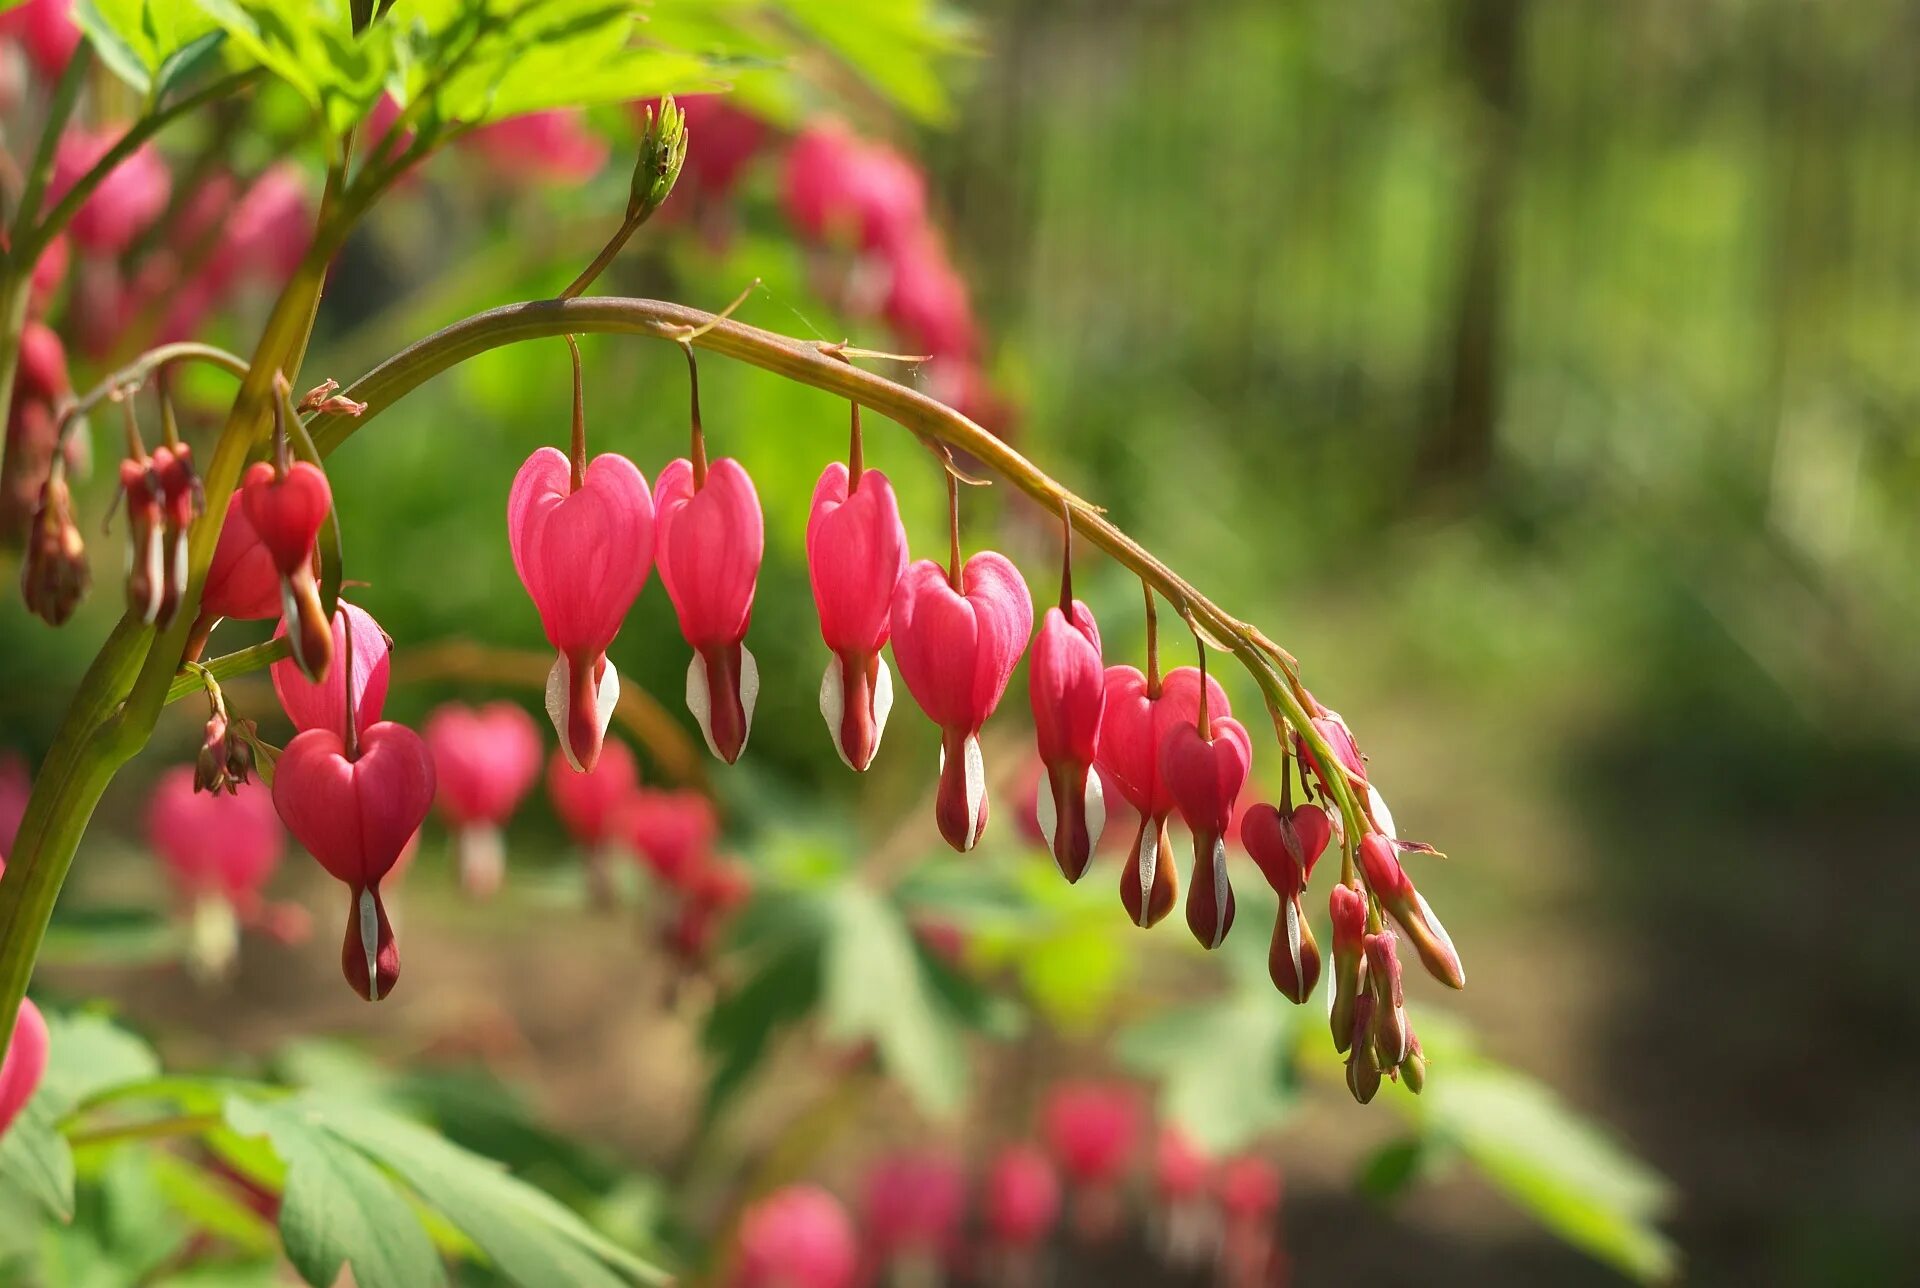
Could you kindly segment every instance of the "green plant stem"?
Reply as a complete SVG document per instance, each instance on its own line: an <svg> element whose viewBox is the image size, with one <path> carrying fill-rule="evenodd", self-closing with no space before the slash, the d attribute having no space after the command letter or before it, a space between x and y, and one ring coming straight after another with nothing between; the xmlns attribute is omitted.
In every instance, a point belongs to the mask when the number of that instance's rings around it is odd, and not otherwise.
<svg viewBox="0 0 1920 1288"><path fill-rule="evenodd" d="M75 1148L125 1141L201 1135L221 1128L225 1122L220 1114L196 1114L192 1115L176 1115L127 1123L108 1124L67 1132L68 1143Z"/></svg>

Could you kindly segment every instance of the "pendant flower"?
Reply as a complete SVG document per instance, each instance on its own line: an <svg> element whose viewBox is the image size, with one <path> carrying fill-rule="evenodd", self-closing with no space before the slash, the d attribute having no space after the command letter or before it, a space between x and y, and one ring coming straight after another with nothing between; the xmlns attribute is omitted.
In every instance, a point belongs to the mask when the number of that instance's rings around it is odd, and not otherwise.
<svg viewBox="0 0 1920 1288"><path fill-rule="evenodd" d="M438 810L454 833L462 887L475 898L486 898L497 892L503 881L505 854L501 830L539 774L542 748L537 726L525 710L513 703L500 700L476 709L456 703L443 704L426 719L422 733L435 762Z"/></svg>
<svg viewBox="0 0 1920 1288"><path fill-rule="evenodd" d="M1185 907L1190 930L1205 949L1217 948L1233 925L1235 902L1226 867L1226 840L1235 804L1251 768L1251 740L1245 728L1230 716L1218 716L1209 721L1204 732L1197 723L1174 726L1162 743L1161 779L1194 838L1194 865Z"/></svg>
<svg viewBox="0 0 1920 1288"><path fill-rule="evenodd" d="M1084 873L1105 824L1105 804L1099 775L1094 772L1104 701L1104 677L1098 628L1087 606L1074 599L1070 616L1059 607L1049 608L1034 643L1030 671L1030 698L1040 755L1047 777L1037 796L1038 819L1046 844L1064 876L1075 883Z"/></svg>
<svg viewBox="0 0 1920 1288"><path fill-rule="evenodd" d="M983 551L967 561L957 589L947 570L926 559L909 564L895 588L891 612L893 647L904 683L922 710L942 728L941 774L935 814L942 835L957 851L966 852L977 843L988 819L985 771L977 734L997 706L1032 630L1032 606L1028 589L1018 570L1001 554Z"/></svg>
<svg viewBox="0 0 1920 1288"><path fill-rule="evenodd" d="M654 504L643 475L626 457L603 453L576 475L566 455L551 446L533 452L517 474L508 501L508 531L516 571L538 609L547 638L559 656L548 678L546 706L569 762L579 772L593 769L619 693L618 676L605 654L652 569L655 537Z"/></svg>
<svg viewBox="0 0 1920 1288"><path fill-rule="evenodd" d="M281 615L279 580L273 557L248 519L244 504L229 505L202 590L200 613L203 619L267 620ZM309 549L310 563L318 557Z"/></svg>
<svg viewBox="0 0 1920 1288"><path fill-rule="evenodd" d="M149 845L162 860L183 904L190 910L189 961L202 978L218 978L229 971L237 951L239 925L268 923L263 891L285 852L285 836L269 792L258 787L236 785L227 793L198 793L193 768L179 765L163 774L156 782L145 817Z"/></svg>
<svg viewBox="0 0 1920 1288"><path fill-rule="evenodd" d="M1446 930L1402 867L1396 852L1409 846L1377 832L1370 832L1361 838L1359 853L1361 868L1369 889L1408 937L1430 976L1455 989L1465 988L1464 968Z"/></svg>
<svg viewBox="0 0 1920 1288"><path fill-rule="evenodd" d="M352 704L360 732L379 722L390 681L391 639L365 609L341 600L331 623L329 656L347 650L349 630L352 634ZM347 702L345 668L331 669L322 683L309 680L292 659L280 659L269 668L272 685L286 715L299 732L313 729L342 730L345 725ZM275 638L286 634L285 620L276 625Z"/></svg>
<svg viewBox="0 0 1920 1288"><path fill-rule="evenodd" d="M1281 901L1269 950L1269 971L1277 990L1296 1003L1302 1003L1312 994L1322 968L1320 950L1302 911L1301 898L1314 866L1331 838L1331 825L1325 809L1315 804L1301 804L1285 815L1268 803L1252 805L1241 821L1241 841Z"/></svg>
<svg viewBox="0 0 1920 1288"><path fill-rule="evenodd" d="M687 676L686 699L713 754L729 764L736 762L747 741L759 685L756 661L744 646L764 544L763 517L751 479L737 461L727 457L713 462L700 480L692 463L681 457L665 466L658 477L660 569L684 638L695 651Z"/></svg>
<svg viewBox="0 0 1920 1288"><path fill-rule="evenodd" d="M48 1059L49 1033L43 1016L31 1000L24 997L20 1003L13 1029L0 1062L0 1140L38 1089Z"/></svg>
<svg viewBox="0 0 1920 1288"><path fill-rule="evenodd" d="M271 557L280 584L282 615L287 625L295 661L304 675L317 682L325 678L331 662L332 631L320 599L313 563L314 542L332 506L330 486L323 472L307 461L294 461L283 470L264 460L249 467L239 498L248 520Z"/></svg>
<svg viewBox="0 0 1920 1288"><path fill-rule="evenodd" d="M892 676L881 652L889 640L891 596L908 561L906 536L890 480L878 470L863 470L853 484L847 465L837 461L826 466L814 489L806 539L809 572L823 639L834 654L821 681L820 708L841 759L856 771L865 771L877 750L893 701Z"/></svg>

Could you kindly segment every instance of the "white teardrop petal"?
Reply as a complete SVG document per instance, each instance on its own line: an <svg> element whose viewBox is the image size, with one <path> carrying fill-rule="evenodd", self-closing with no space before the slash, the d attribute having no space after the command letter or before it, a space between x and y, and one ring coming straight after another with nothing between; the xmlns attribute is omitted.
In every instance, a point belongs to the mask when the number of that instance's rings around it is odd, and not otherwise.
<svg viewBox="0 0 1920 1288"><path fill-rule="evenodd" d="M1141 919L1139 924L1145 926L1150 913L1152 890L1157 872L1159 828L1149 818L1142 833L1139 869Z"/></svg>
<svg viewBox="0 0 1920 1288"><path fill-rule="evenodd" d="M568 731L569 695L570 683L568 658L560 654L548 675L545 693L545 708L556 731L560 748L570 767L577 772L584 772L572 749Z"/></svg>
<svg viewBox="0 0 1920 1288"><path fill-rule="evenodd" d="M1090 852L1097 844L1104 830L1106 819L1103 788L1098 773L1089 766L1087 773L1085 799L1085 820Z"/></svg>
<svg viewBox="0 0 1920 1288"><path fill-rule="evenodd" d="M837 754L849 768L854 768L842 742L842 724L845 710L844 687L842 681L840 659L836 656L830 658L823 676L819 692L819 709L828 728Z"/></svg>
<svg viewBox="0 0 1920 1288"><path fill-rule="evenodd" d="M739 677L742 726L740 747L737 754L744 754L750 735L753 716L760 687L760 682L757 662L750 650L742 645L740 651Z"/></svg>
<svg viewBox="0 0 1920 1288"><path fill-rule="evenodd" d="M1300 916L1297 901L1292 898L1283 898L1282 902L1286 937L1296 986L1304 986Z"/></svg>
<svg viewBox="0 0 1920 1288"><path fill-rule="evenodd" d="M877 665L873 688L872 735L872 753L877 756L882 736L894 702L894 693L892 676L884 656L877 656L875 660Z"/></svg>
<svg viewBox="0 0 1920 1288"><path fill-rule="evenodd" d="M1043 776L1036 797L1036 820L1050 854L1059 860L1057 831L1059 823L1050 777Z"/></svg>
<svg viewBox="0 0 1920 1288"><path fill-rule="evenodd" d="M379 1001L378 961L378 911L371 888L363 887L358 898L358 925L367 967L369 1000Z"/></svg>
<svg viewBox="0 0 1920 1288"><path fill-rule="evenodd" d="M696 651L690 662L686 685L686 701L689 709L696 719L710 752L717 758L722 758L711 728L711 697L705 657Z"/></svg>
<svg viewBox="0 0 1920 1288"><path fill-rule="evenodd" d="M969 821L968 849L976 844L985 827L986 784L983 757L977 735L969 735L963 746L966 797Z"/></svg>
<svg viewBox="0 0 1920 1288"><path fill-rule="evenodd" d="M1211 862L1215 911L1215 927L1209 948L1218 948L1223 941L1226 932L1229 889L1226 865L1226 849L1223 839L1216 838L1213 847Z"/></svg>
<svg viewBox="0 0 1920 1288"><path fill-rule="evenodd" d="M1380 792L1372 784L1368 784L1369 809L1374 821L1380 830L1390 839L1398 836L1393 816Z"/></svg>

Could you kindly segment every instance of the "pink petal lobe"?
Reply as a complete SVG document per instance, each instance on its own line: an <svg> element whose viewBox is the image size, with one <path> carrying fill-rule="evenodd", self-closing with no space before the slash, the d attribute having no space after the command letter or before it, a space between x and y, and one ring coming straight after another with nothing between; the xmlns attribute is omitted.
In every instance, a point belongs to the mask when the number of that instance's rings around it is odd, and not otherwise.
<svg viewBox="0 0 1920 1288"><path fill-rule="evenodd" d="M683 459L670 462L659 475L659 554L662 576L687 642L697 649L738 643L746 635L764 546L763 516L751 479L737 461L727 458L711 463L703 487L694 489L690 463Z"/></svg>

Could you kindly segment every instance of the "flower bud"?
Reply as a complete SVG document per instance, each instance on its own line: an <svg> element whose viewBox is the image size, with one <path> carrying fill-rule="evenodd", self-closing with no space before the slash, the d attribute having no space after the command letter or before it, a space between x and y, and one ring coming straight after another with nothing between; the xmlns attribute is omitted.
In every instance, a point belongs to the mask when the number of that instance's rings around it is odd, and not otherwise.
<svg viewBox="0 0 1920 1288"><path fill-rule="evenodd" d="M1391 1069L1401 1064L1408 1055L1411 1032L1408 1024L1403 997L1401 969L1395 950L1395 939L1390 929L1365 937L1365 952L1368 964L1367 983L1374 1000L1374 1037L1376 1062L1383 1069Z"/></svg>
<svg viewBox="0 0 1920 1288"><path fill-rule="evenodd" d="M120 463L120 480L128 526L128 552L126 564L126 593L130 612L147 624L156 624L162 610L166 589L163 517L159 485L152 460L128 457Z"/></svg>
<svg viewBox="0 0 1920 1288"><path fill-rule="evenodd" d="M203 494L192 464L190 445L180 444L155 448L152 460L153 475L158 487L162 521L162 584L159 610L155 620L156 626L163 630L170 625L186 592L189 573L189 542L191 525L203 507Z"/></svg>
<svg viewBox="0 0 1920 1288"><path fill-rule="evenodd" d="M1353 1023L1348 1039L1346 1078L1349 1090L1357 1102L1364 1105L1370 1102L1379 1089L1382 1073L1375 1055L1374 1028L1374 1014L1375 1000L1371 994L1363 992L1356 999L1353 1006Z"/></svg>
<svg viewBox="0 0 1920 1288"><path fill-rule="evenodd" d="M1237 799L1248 775L1252 753L1250 736L1239 722L1225 715L1213 719L1204 733L1193 724L1174 726L1162 743L1161 775L1194 840L1194 864L1185 908L1189 928L1205 949L1217 948L1231 928L1236 906L1227 873L1225 840Z"/></svg>
<svg viewBox="0 0 1920 1288"><path fill-rule="evenodd" d="M669 95L661 99L657 116L651 108L646 109L642 125L639 153L630 186L627 216L630 223L642 222L663 204L675 186L687 157L688 141L685 116Z"/></svg>
<svg viewBox="0 0 1920 1288"><path fill-rule="evenodd" d="M216 793L230 787L227 777L229 758L228 720L225 715L216 711L206 722L202 745L197 755L192 788L196 792Z"/></svg>
<svg viewBox="0 0 1920 1288"><path fill-rule="evenodd" d="M1087 607L1075 599L1070 616L1057 607L1049 608L1034 644L1030 669L1030 699L1039 751L1047 774L1035 801L1044 841L1064 876L1072 883L1083 875L1105 824L1105 803L1099 776L1094 770L1104 700L1104 672L1098 628Z"/></svg>
<svg viewBox="0 0 1920 1288"><path fill-rule="evenodd" d="M820 709L841 760L857 771L865 771L876 752L893 702L892 677L881 652L890 637L890 600L907 561L906 536L890 480L879 470L865 470L853 481L846 465L836 461L824 468L813 493L806 537L809 576L824 642L834 653L821 682Z"/></svg>
<svg viewBox="0 0 1920 1288"><path fill-rule="evenodd" d="M1411 1093L1418 1095L1424 1090L1426 1075L1426 1061L1417 1036L1410 1034L1408 1052L1399 1069L1401 1081Z"/></svg>
<svg viewBox="0 0 1920 1288"><path fill-rule="evenodd" d="M1366 910L1365 896L1353 886L1338 884L1330 891L1329 906L1333 929L1334 985L1330 1023L1335 1049L1346 1053L1354 1031L1356 1008L1362 996Z"/></svg>
<svg viewBox="0 0 1920 1288"><path fill-rule="evenodd" d="M1274 807L1264 803L1251 806L1242 820L1240 831L1243 844L1281 900L1269 951L1270 976L1279 992L1296 1003L1304 1002L1316 986L1322 965L1320 951L1304 915L1301 898L1313 867L1329 841L1332 826L1325 810L1316 804L1303 804L1284 816Z"/></svg>
<svg viewBox="0 0 1920 1288"><path fill-rule="evenodd" d="M1396 849L1412 848L1372 831L1361 839L1359 850L1362 871L1368 887L1414 945L1424 967L1435 979L1455 989L1465 988L1464 968L1449 936L1398 860Z"/></svg>
<svg viewBox="0 0 1920 1288"><path fill-rule="evenodd" d="M790 1186L751 1205L741 1217L734 1274L726 1288L852 1288L858 1272L859 1257L854 1230L843 1206L825 1191L811 1186Z"/></svg>
<svg viewBox="0 0 1920 1288"><path fill-rule="evenodd" d="M74 518L71 493L62 471L57 468L48 474L32 517L22 575L22 591L27 608L54 627L66 623L90 585L90 573L82 538Z"/></svg>

